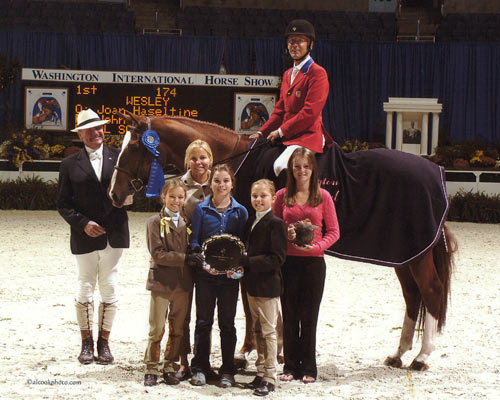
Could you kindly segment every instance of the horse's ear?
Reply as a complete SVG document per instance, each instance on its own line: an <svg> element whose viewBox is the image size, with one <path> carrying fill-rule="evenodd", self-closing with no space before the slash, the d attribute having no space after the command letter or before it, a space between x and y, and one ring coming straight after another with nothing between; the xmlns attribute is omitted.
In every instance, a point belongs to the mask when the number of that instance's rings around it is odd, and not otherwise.
<svg viewBox="0 0 500 400"><path fill-rule="evenodd" d="M128 124L132 124L133 122L132 117L131 119L130 113L126 110L124 111L130 115L128 115L124 114L118 111L117 112L118 116L122 119Z"/></svg>
<svg viewBox="0 0 500 400"><path fill-rule="evenodd" d="M135 127L139 127L140 123L139 118L139 116L135 114L128 111L127 112L127 113L132 122L131 122Z"/></svg>
<svg viewBox="0 0 500 400"><path fill-rule="evenodd" d="M121 118L126 121L127 124L132 125L136 127L138 127L140 123L139 119L137 115L133 113L128 111L129 110L124 110L126 114L117 111L117 113L120 117Z"/></svg>

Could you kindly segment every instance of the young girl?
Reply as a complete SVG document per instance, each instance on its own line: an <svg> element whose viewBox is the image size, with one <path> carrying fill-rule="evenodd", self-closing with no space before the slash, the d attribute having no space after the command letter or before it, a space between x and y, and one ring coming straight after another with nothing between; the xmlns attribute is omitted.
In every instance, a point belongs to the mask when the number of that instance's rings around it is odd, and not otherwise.
<svg viewBox="0 0 500 400"><path fill-rule="evenodd" d="M167 315L170 323L169 334L169 345L164 353L163 374L165 382L171 385L178 384L179 380L175 374L179 357L184 323L188 309L190 294L192 287L192 267L202 262L201 254L191 254L187 256L189 230L181 213L186 195L186 188L180 180L168 180L163 187L161 196L163 203L163 207L159 215L151 216L147 222L147 245L152 258L146 288L151 291L149 322L150 327L147 347L144 359L146 366L144 385L149 386L156 385L159 373L160 359L160 347L165 327Z"/></svg>
<svg viewBox="0 0 500 400"><path fill-rule="evenodd" d="M256 216L248 221L246 232L247 256L242 257L241 263L244 268L243 287L247 297L252 319L252 327L255 337L258 357L255 363L257 371L257 375L253 381L246 385L246 388L255 389L254 394L264 396L275 390L277 357L277 341L276 328L279 311L279 303L282 292L282 281L281 266L285 261L287 250L287 228L283 220L274 216L271 206L275 196L275 188L272 180L262 179L253 183L251 190L251 203L256 212Z"/></svg>
<svg viewBox="0 0 500 400"><path fill-rule="evenodd" d="M316 354L316 330L318 317L324 286L326 270L324 251L337 241L340 235L334 202L328 192L320 188L316 160L313 152L304 148L297 148L292 154L287 165L287 183L285 188L277 192L274 207L275 215L282 218L288 226L288 249L286 261L282 268L284 281L284 293L282 298L284 355L285 361L284 372L280 378L282 382L300 378L305 383L314 383L317 377ZM312 224L320 227L314 231L314 237L311 243L300 247L293 244L296 234L291 224L308 219ZM322 234L324 222L325 234Z"/></svg>
<svg viewBox="0 0 500 400"><path fill-rule="evenodd" d="M180 179L183 182L187 189L183 210L185 217L189 223L196 206L210 195L209 176L210 178L210 169L213 163L213 157L212 152L208 143L202 140L194 140L187 148L185 154L185 167L187 171ZM187 379L190 375L188 359L188 355L191 351L190 330L192 295L191 291L188 308L184 325L184 332L180 350L180 366L175 376L179 380ZM167 340L167 349L171 343Z"/></svg>
<svg viewBox="0 0 500 400"><path fill-rule="evenodd" d="M194 357L191 362L191 370L193 374L190 383L196 386L203 386L207 380L215 377L210 365L210 334L213 323L215 306L217 301L222 357L222 364L219 370L221 387L233 386L236 369L234 365L234 353L236 342L236 332L234 321L239 290L239 281L224 275L213 275L208 271L196 267L194 276L196 291L195 297L196 307L196 316ZM205 240L216 234L228 233L241 238L248 218L247 210L230 195L235 183L234 174L228 165L222 164L213 167L210 182L212 195L198 205L195 210L192 219L192 233L190 246L195 253L201 247Z"/></svg>

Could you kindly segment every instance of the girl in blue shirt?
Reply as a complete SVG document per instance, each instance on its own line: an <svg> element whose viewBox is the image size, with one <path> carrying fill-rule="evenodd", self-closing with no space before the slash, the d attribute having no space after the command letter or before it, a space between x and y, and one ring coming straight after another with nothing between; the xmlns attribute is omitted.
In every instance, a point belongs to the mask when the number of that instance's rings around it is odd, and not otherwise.
<svg viewBox="0 0 500 400"><path fill-rule="evenodd" d="M236 342L236 332L234 321L239 290L239 281L224 275L214 275L202 268L196 268L194 276L196 291L195 297L196 305L196 318L194 350L194 356L191 362L191 368L193 375L190 382L197 387L205 384L207 379L212 379L216 378L210 367L210 341L216 302L217 303L222 355L222 364L219 370L219 386L225 388L235 385L234 377L236 370L234 363L234 353ZM213 167L210 181L211 195L197 206L191 219L192 231L190 246L193 252L199 252L204 241L214 235L225 233L241 238L248 218L248 211L230 195L235 183L234 175L230 167L224 164Z"/></svg>

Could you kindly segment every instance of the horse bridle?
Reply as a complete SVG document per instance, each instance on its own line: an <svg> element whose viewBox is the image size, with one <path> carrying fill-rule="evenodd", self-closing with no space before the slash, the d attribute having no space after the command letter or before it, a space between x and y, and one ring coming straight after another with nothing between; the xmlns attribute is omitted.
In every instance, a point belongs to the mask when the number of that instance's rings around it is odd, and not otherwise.
<svg viewBox="0 0 500 400"><path fill-rule="evenodd" d="M146 185L140 177L139 179L139 172L144 160L145 154L143 153L137 167L136 173L134 174L128 170L118 166L114 166L114 169L127 175L132 178L129 182L129 184L133 189L137 193L141 191ZM149 117L146 117L149 131L151 128L151 121ZM138 128L133 127L134 131Z"/></svg>
<svg viewBox="0 0 500 400"><path fill-rule="evenodd" d="M115 166L114 169L127 175L132 178L129 182L129 184L133 189L136 193L141 191L144 188L145 184L141 178L139 178L139 171L142 165L142 163L144 159L144 153L141 157L140 163L138 163L138 166L135 174L134 174L128 170L118 166Z"/></svg>

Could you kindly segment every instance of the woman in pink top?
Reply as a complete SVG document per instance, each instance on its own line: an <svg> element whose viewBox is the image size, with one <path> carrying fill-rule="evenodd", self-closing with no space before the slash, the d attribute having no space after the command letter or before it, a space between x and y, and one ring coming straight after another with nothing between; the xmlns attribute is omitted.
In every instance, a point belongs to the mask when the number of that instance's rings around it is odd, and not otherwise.
<svg viewBox="0 0 500 400"><path fill-rule="evenodd" d="M326 271L324 251L339 239L339 228L334 204L329 192L320 188L316 160L313 152L305 148L298 148L292 154L288 162L286 187L277 192L273 208L275 215L282 218L288 226L288 248L286 261L282 267L282 273L284 281L284 292L281 298L283 315L284 371L280 378L281 381L289 381L300 378L305 383L314 383L317 377L316 356L316 331L319 309L323 293ZM314 232L314 239L310 244L299 247L293 243L296 236L295 230L291 224L307 219L318 227Z"/></svg>

